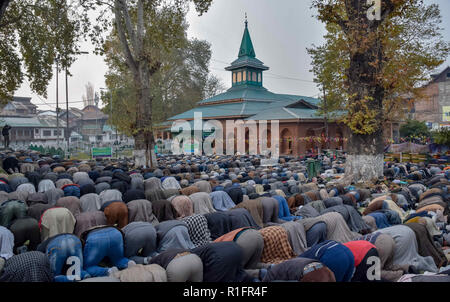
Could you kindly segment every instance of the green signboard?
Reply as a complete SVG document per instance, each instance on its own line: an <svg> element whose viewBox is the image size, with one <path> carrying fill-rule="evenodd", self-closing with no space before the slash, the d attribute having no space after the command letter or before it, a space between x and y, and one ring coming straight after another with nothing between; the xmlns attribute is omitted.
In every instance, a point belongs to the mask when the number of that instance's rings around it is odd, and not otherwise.
<svg viewBox="0 0 450 302"><path fill-rule="evenodd" d="M112 148L110 147L107 147L103 148L92 148L92 157L94 158L111 157L112 157Z"/></svg>

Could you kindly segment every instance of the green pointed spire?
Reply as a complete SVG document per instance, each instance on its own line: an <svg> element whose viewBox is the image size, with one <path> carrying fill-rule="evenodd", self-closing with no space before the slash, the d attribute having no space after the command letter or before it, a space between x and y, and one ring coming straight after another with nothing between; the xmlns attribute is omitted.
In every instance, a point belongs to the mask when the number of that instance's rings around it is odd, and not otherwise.
<svg viewBox="0 0 450 302"><path fill-rule="evenodd" d="M239 53L238 57L242 57L246 56L254 58L256 57L254 49L250 35L248 29L248 22L246 18L245 23L245 29L241 44Z"/></svg>

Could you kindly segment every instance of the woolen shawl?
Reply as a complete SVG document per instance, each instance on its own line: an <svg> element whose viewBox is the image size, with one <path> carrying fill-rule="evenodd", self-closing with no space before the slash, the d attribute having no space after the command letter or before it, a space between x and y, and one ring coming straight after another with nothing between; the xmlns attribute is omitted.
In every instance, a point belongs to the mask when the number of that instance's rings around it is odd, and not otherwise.
<svg viewBox="0 0 450 302"><path fill-rule="evenodd" d="M187 217L181 219L181 221L185 222L188 228L190 238L195 247L198 247L208 243L211 241L211 234L208 228L208 222L204 215L194 214L194 215Z"/></svg>
<svg viewBox="0 0 450 302"><path fill-rule="evenodd" d="M209 194L212 200L213 206L217 211L226 211L236 206L236 205L228 194L224 191L216 191Z"/></svg>
<svg viewBox="0 0 450 302"><path fill-rule="evenodd" d="M287 231L288 235L289 242L295 255L299 255L304 252L307 248L306 232L304 228L303 224L296 222L291 221L291 222L284 223L280 225L282 227Z"/></svg>
<svg viewBox="0 0 450 302"><path fill-rule="evenodd" d="M193 204L194 213L197 214L206 214L216 212L212 204L212 201L210 196L209 193L203 192L199 192L191 195L188 197L192 200Z"/></svg>
<svg viewBox="0 0 450 302"><path fill-rule="evenodd" d="M75 216L76 220L75 229L74 228L74 233L76 236L80 237L83 232L93 227L104 225L107 225L107 220L105 214L101 211L91 211L89 212L84 212L79 214Z"/></svg>
<svg viewBox="0 0 450 302"><path fill-rule="evenodd" d="M263 223L262 219L263 215L263 207L261 201L262 200L256 199L252 200L247 200L240 203L235 207L232 209L237 209L242 208L247 210L251 215L256 224L260 227L263 227Z"/></svg>
<svg viewBox="0 0 450 302"><path fill-rule="evenodd" d="M129 222L135 222L139 221L144 222L148 222L152 224L154 226L158 224L159 223L157 219L153 213L153 209L152 204L151 202L145 199L137 199L139 200L135 200L131 201L127 204L129 217Z"/></svg>
<svg viewBox="0 0 450 302"><path fill-rule="evenodd" d="M412 229L405 225L397 225L391 227L382 229L377 231L383 233L388 234L394 239L395 243L395 251L393 261L393 265L413 265L416 269L420 270L424 270L437 273L438 269L432 257L423 257L418 254L418 245L415 233Z"/></svg>
<svg viewBox="0 0 450 302"><path fill-rule="evenodd" d="M261 262L268 263L277 264L295 257L295 255L289 243L288 235L287 230L280 226L271 226L259 230L264 240L264 247L263 252L261 258Z"/></svg>
<svg viewBox="0 0 450 302"><path fill-rule="evenodd" d="M183 218L194 214L193 204L192 200L189 197L182 195L178 196L176 196L170 201L177 212L179 218Z"/></svg>
<svg viewBox="0 0 450 302"><path fill-rule="evenodd" d="M210 243L191 250L191 252L199 256L203 263L203 282L241 282L250 281L248 276L243 269L242 264L243 252L241 247L234 242L218 242L216 243Z"/></svg>
<svg viewBox="0 0 450 302"><path fill-rule="evenodd" d="M231 216L226 214L226 212L214 212L216 213L212 213L206 214L204 215L207 220L208 225L208 229L210 230L211 235L211 239L214 240L229 232L233 229L232 220Z"/></svg>
<svg viewBox="0 0 450 302"><path fill-rule="evenodd" d="M159 200L151 201L152 203L153 212L159 222L167 221L169 220L173 220L177 218L177 212L173 206L172 203L166 200L162 199Z"/></svg>
<svg viewBox="0 0 450 302"><path fill-rule="evenodd" d="M343 243L354 240L362 235L352 232L349 228L347 224L341 214L334 212L330 213L327 213L314 218L308 218L300 220L296 223L302 223L306 231L307 231L318 222L322 222L326 223L327 227L327 239Z"/></svg>

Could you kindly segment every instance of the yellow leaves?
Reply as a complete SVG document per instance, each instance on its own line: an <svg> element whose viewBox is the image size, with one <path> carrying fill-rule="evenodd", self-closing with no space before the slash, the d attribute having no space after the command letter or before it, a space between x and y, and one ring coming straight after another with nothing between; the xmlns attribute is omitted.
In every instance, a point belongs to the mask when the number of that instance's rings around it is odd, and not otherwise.
<svg viewBox="0 0 450 302"><path fill-rule="evenodd" d="M379 129L378 124L376 119L378 114L377 110L371 109L369 107L369 102L374 99L367 97L359 100L355 100L348 104L347 108L348 112L347 116L343 118L343 122L351 129L353 133L363 135L369 135L374 133Z"/></svg>

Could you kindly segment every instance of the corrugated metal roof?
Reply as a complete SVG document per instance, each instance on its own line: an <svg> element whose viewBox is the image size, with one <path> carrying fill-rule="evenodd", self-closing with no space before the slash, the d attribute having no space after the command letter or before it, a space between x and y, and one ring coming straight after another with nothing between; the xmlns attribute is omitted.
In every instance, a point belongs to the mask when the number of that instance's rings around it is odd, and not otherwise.
<svg viewBox="0 0 450 302"><path fill-rule="evenodd" d="M274 101L283 99L287 99L285 97L275 94L262 87L259 87L247 85L243 85L241 86L233 87L224 93L220 94L208 99L199 102L200 105L212 102L217 102L222 101L239 99L246 100L261 100Z"/></svg>
<svg viewBox="0 0 450 302"><path fill-rule="evenodd" d="M194 112L201 112L203 118L208 118L232 116L241 116L250 119L264 120L301 118L305 119L322 118L316 115L317 110L306 106L298 105L298 108L284 108L302 100L315 106L319 104L320 100L308 97L302 96L272 93L264 89L254 89L253 87L249 89L234 89L210 99L203 103L199 106L169 119L169 120L184 119L194 119ZM223 98L229 100L238 99L244 100L240 102L215 104L207 105L212 102L217 101Z"/></svg>
<svg viewBox="0 0 450 302"><path fill-rule="evenodd" d="M204 106L200 106L192 109L181 114L174 116L168 120L187 119L194 119L194 112L201 112L203 118L225 117L228 116L242 116L244 117L256 114L261 111L262 108L272 108L281 106L279 103L270 102L251 101L243 101L245 102L231 103L219 104ZM287 101L281 104L289 104L293 101Z"/></svg>
<svg viewBox="0 0 450 302"><path fill-rule="evenodd" d="M99 130L103 129L101 127L101 125L84 125L83 124L82 129L87 130Z"/></svg>
<svg viewBox="0 0 450 302"><path fill-rule="evenodd" d="M294 119L324 119L324 115L318 114L318 110L314 109L300 108L292 108L280 107L278 108L274 108L262 111L250 117L246 118L246 120L273 120ZM346 113L345 111L341 111L337 112L333 112L334 116L339 117Z"/></svg>
<svg viewBox="0 0 450 302"><path fill-rule="evenodd" d="M11 126L12 127L41 127L41 124L37 117L0 117L0 126L2 127L7 124Z"/></svg>
<svg viewBox="0 0 450 302"><path fill-rule="evenodd" d="M305 109L291 108L280 107L276 108L272 108L267 110L264 110L246 119L249 120L273 120L294 119L317 119L322 117L317 115L316 116L317 110L313 109Z"/></svg>
<svg viewBox="0 0 450 302"><path fill-rule="evenodd" d="M57 126L57 121L56 116L38 116L37 118L39 121L41 125L40 127L47 127L56 128ZM61 119L59 119L59 127L66 127L66 122Z"/></svg>

